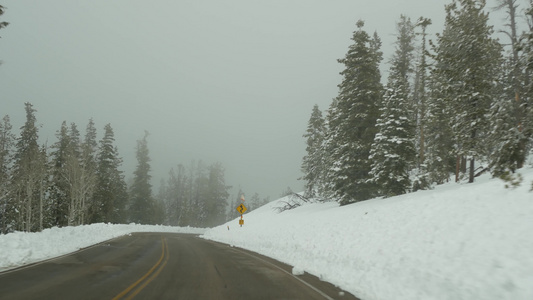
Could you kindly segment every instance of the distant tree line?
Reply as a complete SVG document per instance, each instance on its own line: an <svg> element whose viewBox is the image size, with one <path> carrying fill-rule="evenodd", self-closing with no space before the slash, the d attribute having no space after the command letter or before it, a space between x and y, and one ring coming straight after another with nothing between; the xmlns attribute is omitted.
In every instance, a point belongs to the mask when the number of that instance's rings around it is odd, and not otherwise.
<svg viewBox="0 0 533 300"><path fill-rule="evenodd" d="M104 136L99 143L96 139L96 130L91 119L87 125L85 136L82 138L76 124L63 122L56 135L58 141L51 145L38 145L38 127L32 103L25 103L26 119L18 137L12 132L9 116L5 116L0 124L0 231L4 233L14 231L37 231L54 226L66 226L102 222L118 223L127 221L128 194L123 174L119 169L122 161L114 144L114 134L110 124L105 125Z"/></svg>
<svg viewBox="0 0 533 300"><path fill-rule="evenodd" d="M365 22L359 21L346 56L338 61L346 67L341 73L343 79L339 86L339 92L324 115L315 104L305 134L307 142L307 153L302 162L303 178L306 182L305 194L309 197L320 197L338 200L342 205L381 196L388 197L427 188L453 180L473 182L476 176L487 171L498 177L516 180L515 171L522 168L531 149L533 132L533 83L530 76L533 66L533 1L525 11L528 30L519 35L517 21L518 4L516 0L500 0L498 9L505 9L509 20L505 32L510 41L510 47L505 47L494 35L494 28L488 25L489 15L485 10L485 0L454 0L444 8L446 14L444 31L428 42L426 30L432 20L423 17L414 22L403 14L397 24L396 49L390 63L389 76L386 85L382 86L379 68L382 60L381 42L377 34L371 36L363 28Z"/></svg>
<svg viewBox="0 0 533 300"><path fill-rule="evenodd" d="M93 119L89 120L83 138L75 122L68 125L65 120L56 134L57 140L53 145L38 145L39 129L32 103L25 103L26 120L17 137L13 132L9 116L5 116L0 123L0 233L19 231L33 232L56 226L61 227L104 222L109 223L119 223L164 224L186 226L209 227L221 224L231 216L228 210L229 187L225 182L223 167L219 162L206 167L201 161L187 169L180 164L176 170L170 170L169 179L161 187L156 197L152 195L148 133L137 142L136 154L138 163L129 186L125 182L121 158L115 145L114 133L110 124L105 125L102 139L97 142L97 132Z"/></svg>

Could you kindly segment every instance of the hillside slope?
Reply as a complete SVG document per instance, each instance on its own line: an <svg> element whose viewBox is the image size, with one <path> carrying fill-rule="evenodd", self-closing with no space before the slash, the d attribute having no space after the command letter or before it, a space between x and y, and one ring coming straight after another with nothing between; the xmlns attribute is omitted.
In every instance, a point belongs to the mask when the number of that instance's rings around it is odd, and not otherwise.
<svg viewBox="0 0 533 300"><path fill-rule="evenodd" d="M479 178L474 184L445 184L434 189L391 198L370 200L342 207L335 203L311 204L280 213L275 210L287 198L275 201L244 216L245 224L240 228L237 219L205 232L204 238L226 243L261 253L295 266L295 272L306 271L333 283L365 300L464 299L501 299L528 300L533 299L533 192L529 191L533 177L533 169L523 171L524 183L516 189L506 189L503 181L486 176Z"/></svg>

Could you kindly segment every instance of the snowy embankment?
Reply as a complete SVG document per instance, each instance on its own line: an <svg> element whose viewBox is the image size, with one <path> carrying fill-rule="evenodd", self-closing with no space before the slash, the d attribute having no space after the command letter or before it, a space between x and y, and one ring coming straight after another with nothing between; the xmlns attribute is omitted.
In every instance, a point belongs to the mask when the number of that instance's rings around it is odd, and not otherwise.
<svg viewBox="0 0 533 300"><path fill-rule="evenodd" d="M129 234L133 232L169 232L202 234L206 229L183 227L160 226L131 224L127 225L119 225L99 223L74 227L54 228L46 229L38 233L32 233L18 232L5 235L0 235L0 272L9 269L70 253L110 239Z"/></svg>
<svg viewBox="0 0 533 300"><path fill-rule="evenodd" d="M296 270L305 270L339 286L364 300L466 299L498 299L533 300L533 192L529 192L533 178L533 170L523 171L524 181L517 189L505 189L503 181L484 176L472 184L447 184L434 189L387 199L377 199L340 207L336 203L310 204L278 214L274 209L283 199L275 201L244 216L245 224L239 228L237 219L207 231L202 237L248 249L277 259L294 266Z"/></svg>

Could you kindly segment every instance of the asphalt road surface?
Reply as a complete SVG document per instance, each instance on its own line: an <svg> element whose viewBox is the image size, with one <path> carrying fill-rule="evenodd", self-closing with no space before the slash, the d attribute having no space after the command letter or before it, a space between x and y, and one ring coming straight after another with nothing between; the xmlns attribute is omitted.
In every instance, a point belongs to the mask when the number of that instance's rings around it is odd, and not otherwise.
<svg viewBox="0 0 533 300"><path fill-rule="evenodd" d="M21 299L166 299L244 299L248 300L263 299L347 299L358 299L352 295L339 289L332 285L308 274L297 276L292 275L292 267L252 252L222 244L204 240L193 235L164 233L138 233L105 242L69 255L10 271L0 273L0 300Z"/></svg>

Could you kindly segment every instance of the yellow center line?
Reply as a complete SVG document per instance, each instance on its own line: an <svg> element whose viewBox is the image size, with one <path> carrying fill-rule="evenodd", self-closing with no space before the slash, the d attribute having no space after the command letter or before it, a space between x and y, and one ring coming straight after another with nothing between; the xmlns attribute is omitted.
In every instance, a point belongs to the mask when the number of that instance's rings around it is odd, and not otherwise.
<svg viewBox="0 0 533 300"><path fill-rule="evenodd" d="M162 253L159 259L155 265L145 274L139 279L111 300L119 300L127 294L152 274L161 263L165 257L166 252L166 257L165 261L162 266L158 269L156 273L145 282L126 299L132 299L136 295L150 282L159 274L166 264L169 258L168 251L168 246L165 239L162 236Z"/></svg>
<svg viewBox="0 0 533 300"><path fill-rule="evenodd" d="M166 257L164 262L151 277L144 281L141 286L140 286L125 299L130 300L132 299L147 285L154 279L158 276L167 263L169 258L168 245L165 240L164 247L166 250Z"/></svg>

